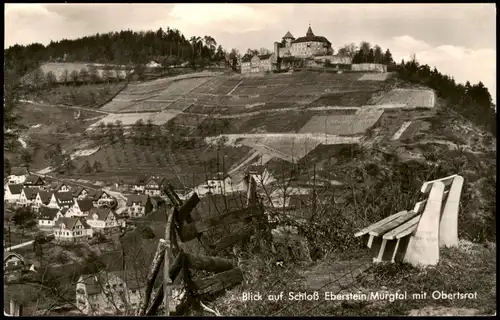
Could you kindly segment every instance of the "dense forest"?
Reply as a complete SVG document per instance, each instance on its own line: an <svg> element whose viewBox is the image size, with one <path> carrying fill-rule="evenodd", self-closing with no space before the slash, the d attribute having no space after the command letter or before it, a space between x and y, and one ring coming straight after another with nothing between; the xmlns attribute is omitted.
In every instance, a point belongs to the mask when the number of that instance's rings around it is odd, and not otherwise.
<svg viewBox="0 0 500 320"><path fill-rule="evenodd" d="M225 61L229 54L212 37L207 35L203 37L194 36L187 40L178 29L168 29L164 31L161 27L158 31L136 32L130 30L103 34L98 34L77 39L71 40L64 39L60 41L52 42L46 46L36 43L26 46L14 45L4 51L5 60L18 69L19 74L24 74L36 68L43 62L87 62L116 64L123 65L131 64L135 65L146 63L151 60L155 60L165 66L174 65L187 61L199 64L205 63Z"/></svg>

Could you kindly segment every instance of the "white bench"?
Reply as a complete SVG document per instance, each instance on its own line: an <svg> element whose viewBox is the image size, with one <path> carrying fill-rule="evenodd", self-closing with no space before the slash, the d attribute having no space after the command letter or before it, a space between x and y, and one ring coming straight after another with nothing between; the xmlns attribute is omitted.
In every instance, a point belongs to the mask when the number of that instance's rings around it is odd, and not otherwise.
<svg viewBox="0 0 500 320"><path fill-rule="evenodd" d="M455 175L444 178L426 182L422 185L421 192L428 197L417 203L411 211L402 211L381 220L361 230L353 236L358 237L364 237L368 247L372 252L374 262L391 261L404 261L416 265L435 265L439 260L439 247L449 247L458 246L458 216L460 197L464 180L460 175Z"/></svg>

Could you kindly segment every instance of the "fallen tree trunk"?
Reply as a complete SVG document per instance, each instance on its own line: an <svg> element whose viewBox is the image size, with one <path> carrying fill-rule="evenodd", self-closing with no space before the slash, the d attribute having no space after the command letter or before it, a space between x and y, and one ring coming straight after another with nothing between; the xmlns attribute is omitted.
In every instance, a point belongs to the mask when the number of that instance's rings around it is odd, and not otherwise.
<svg viewBox="0 0 500 320"><path fill-rule="evenodd" d="M228 236L221 239L213 244L214 249L211 251L215 254L224 249L245 239L246 238L250 237L253 233L255 231L253 226L247 226Z"/></svg>
<svg viewBox="0 0 500 320"><path fill-rule="evenodd" d="M220 258L217 257L199 256L188 254L186 254L186 259L189 268L200 270L203 270L211 272L217 272L215 273L226 271L231 269L234 267L232 261L228 259Z"/></svg>
<svg viewBox="0 0 500 320"><path fill-rule="evenodd" d="M197 280L194 280L194 293L197 297L197 295L209 294L213 294L225 289L229 289L239 284L243 281L243 274L240 268L233 268L233 269L220 273L216 274L212 276Z"/></svg>
<svg viewBox="0 0 500 320"><path fill-rule="evenodd" d="M194 222L182 225L180 229L180 235L181 241L185 242L191 240L195 238L201 233L205 232L217 227L236 223L248 218L262 214L260 208L256 207L251 207L238 210L213 218Z"/></svg>

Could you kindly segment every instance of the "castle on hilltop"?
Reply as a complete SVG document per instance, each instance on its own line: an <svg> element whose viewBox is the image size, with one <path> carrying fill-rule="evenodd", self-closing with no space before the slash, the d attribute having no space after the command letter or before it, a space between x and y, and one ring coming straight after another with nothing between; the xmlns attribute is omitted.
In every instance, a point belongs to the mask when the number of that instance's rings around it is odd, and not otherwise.
<svg viewBox="0 0 500 320"><path fill-rule="evenodd" d="M309 26L304 37L296 38L288 31L283 37L281 42L274 42L274 49L271 54L261 55L243 55L241 62L241 73L254 73L272 71L285 68L304 67L324 67L327 60L333 66L350 66L353 60L349 57L334 56L331 42L325 36L318 36L314 34L310 25Z"/></svg>
<svg viewBox="0 0 500 320"><path fill-rule="evenodd" d="M309 26L305 36L297 38L297 39L288 31L282 39L282 42L274 42L274 54L278 57L306 57L322 55L332 55L333 51L331 42L326 37L314 35L310 25Z"/></svg>

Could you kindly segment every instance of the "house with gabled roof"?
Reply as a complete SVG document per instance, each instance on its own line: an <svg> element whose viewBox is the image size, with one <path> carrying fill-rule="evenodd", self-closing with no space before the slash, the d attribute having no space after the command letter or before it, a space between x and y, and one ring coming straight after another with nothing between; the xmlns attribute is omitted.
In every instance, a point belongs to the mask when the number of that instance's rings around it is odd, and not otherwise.
<svg viewBox="0 0 500 320"><path fill-rule="evenodd" d="M114 199L116 203L116 199L107 192L99 189L100 190L90 190L87 196L87 198L92 199L94 206L97 207L101 206L103 203L106 204Z"/></svg>
<svg viewBox="0 0 500 320"><path fill-rule="evenodd" d="M53 230L56 241L71 242L77 242L86 241L90 239L93 235L93 230L87 223L84 218L78 217L60 217L55 223Z"/></svg>
<svg viewBox="0 0 500 320"><path fill-rule="evenodd" d="M146 282L147 279L143 276L131 271L117 270L119 271L107 271L103 270L98 273L92 274L81 275L77 281L76 288L76 305L84 314L91 315L96 315L115 314L119 311L134 310L140 306L141 298L145 294Z"/></svg>
<svg viewBox="0 0 500 320"><path fill-rule="evenodd" d="M137 193L144 193L145 187L146 184L148 179L147 176L140 176L138 177L137 177L133 186L132 187L131 191Z"/></svg>
<svg viewBox="0 0 500 320"><path fill-rule="evenodd" d="M214 194L224 194L232 191L232 180L230 176L226 173L221 172L217 172L217 173L210 174L207 178L207 184L209 191L210 192Z"/></svg>
<svg viewBox="0 0 500 320"><path fill-rule="evenodd" d="M65 216L68 217L78 216L79 217L86 217L94 207L92 199L86 198L84 199L78 200L74 200L74 202L73 206L69 208Z"/></svg>
<svg viewBox="0 0 500 320"><path fill-rule="evenodd" d="M64 216L60 209L47 207L44 206L39 209L38 222L38 227L41 229L49 229L52 231L55 225L55 222L60 218Z"/></svg>
<svg viewBox="0 0 500 320"><path fill-rule="evenodd" d="M23 189L23 185L21 184L5 184L4 187L4 203L9 203L14 204L18 202L20 198L21 193Z"/></svg>
<svg viewBox="0 0 500 320"><path fill-rule="evenodd" d="M95 232L104 233L108 234L114 232L119 231L120 225L117 218L115 211L109 208L92 208L87 216L87 223L93 228Z"/></svg>
<svg viewBox="0 0 500 320"><path fill-rule="evenodd" d="M57 182L52 185L52 191L57 192L68 192L71 190L71 186L64 182Z"/></svg>
<svg viewBox="0 0 500 320"><path fill-rule="evenodd" d="M22 190L17 203L20 206L25 207L29 207L34 204L38 191L38 189L34 188L24 187Z"/></svg>
<svg viewBox="0 0 500 320"><path fill-rule="evenodd" d="M13 167L10 169L10 173L8 177L8 184L23 184L28 176L30 175L29 169L26 167Z"/></svg>
<svg viewBox="0 0 500 320"><path fill-rule="evenodd" d="M40 176L34 175L33 176L32 174L27 176L24 182L24 186L27 187L39 188L39 189L44 187L45 186L45 182L44 181Z"/></svg>
<svg viewBox="0 0 500 320"><path fill-rule="evenodd" d="M73 206L74 202L73 196L71 192L56 192L52 194L52 196L50 202L48 206L56 208L64 208L68 209Z"/></svg>
<svg viewBox="0 0 500 320"><path fill-rule="evenodd" d="M144 188L144 193L151 196L160 196L164 195L163 189L166 185L166 181L164 177L155 176L151 176L146 182Z"/></svg>
<svg viewBox="0 0 500 320"><path fill-rule="evenodd" d="M18 273L29 270L34 270L32 264L28 263L28 261L23 257L19 254L15 252L9 251L5 252L4 250L4 275L15 273Z"/></svg>
<svg viewBox="0 0 500 320"><path fill-rule="evenodd" d="M259 165L253 165L248 168L247 173L250 176L254 179L257 184L257 187L263 186L273 182L276 180L271 173L265 166Z"/></svg>
<svg viewBox="0 0 500 320"><path fill-rule="evenodd" d="M256 54L250 57L246 55L242 58L241 69L241 74L250 73L255 73L262 72L271 71L276 69L276 56L273 52L269 54L258 55Z"/></svg>
<svg viewBox="0 0 500 320"><path fill-rule="evenodd" d="M75 199L75 200L78 199L80 200L86 198L88 195L89 191L87 188L80 186L79 186L75 188L74 189L72 192Z"/></svg>
<svg viewBox="0 0 500 320"><path fill-rule="evenodd" d="M136 194L134 195L129 195L127 198L127 203L126 205L128 209L128 213L129 217L140 217L145 215L152 211L152 203L150 197L147 195L142 195Z"/></svg>
<svg viewBox="0 0 500 320"><path fill-rule="evenodd" d="M52 196L51 192L39 189L38 190L38 191L32 207L35 212L38 212L42 206L48 206L50 202Z"/></svg>

